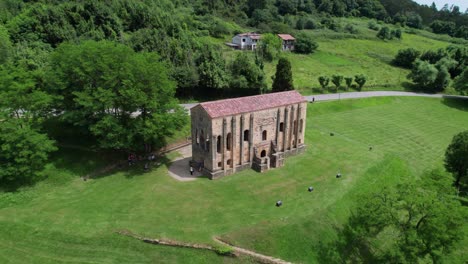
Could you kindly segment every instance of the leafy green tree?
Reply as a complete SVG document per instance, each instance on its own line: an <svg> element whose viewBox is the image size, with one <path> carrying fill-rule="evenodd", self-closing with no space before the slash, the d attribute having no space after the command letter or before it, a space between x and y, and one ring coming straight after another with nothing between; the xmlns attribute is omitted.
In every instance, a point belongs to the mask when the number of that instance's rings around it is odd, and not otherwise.
<svg viewBox="0 0 468 264"><path fill-rule="evenodd" d="M348 90L350 89L352 85L353 79L352 77L345 77L344 80L345 78L346 87L347 85L347 90Z"/></svg>
<svg viewBox="0 0 468 264"><path fill-rule="evenodd" d="M367 80L367 76L366 76L362 74L358 74L360 75L356 75L354 79L355 81L358 85L358 89L361 91L363 86L364 86Z"/></svg>
<svg viewBox="0 0 468 264"><path fill-rule="evenodd" d="M123 45L105 41L87 41L80 44L61 44L52 55L49 75L49 93L62 97L54 106L58 111L62 111L61 119L86 131L98 141L98 147L107 149L140 150L146 145L157 147L164 145L165 138L181 127L186 120L185 116L174 98L175 88L174 83L167 77L167 66L159 62L159 57L153 53L136 53L131 49Z"/></svg>
<svg viewBox="0 0 468 264"><path fill-rule="evenodd" d="M445 57L448 57L448 55L447 51L441 48L442 49L434 50L430 50L423 52L420 58L421 60L426 61L432 64L434 64L438 62L440 60Z"/></svg>
<svg viewBox="0 0 468 264"><path fill-rule="evenodd" d="M438 71L437 76L430 88L431 88L432 91L437 92L443 91L449 84L451 80L451 76L450 75L449 70L453 68L457 65L457 62L447 57L444 57L435 64L435 66Z"/></svg>
<svg viewBox="0 0 468 264"><path fill-rule="evenodd" d="M275 92L294 90L292 72L291 65L288 59L286 58L280 58L277 65L276 69L276 73L273 79L272 91Z"/></svg>
<svg viewBox="0 0 468 264"><path fill-rule="evenodd" d="M408 49L399 50L392 62L394 65L410 69L412 66L414 62L421 54L422 53L412 48L408 48Z"/></svg>
<svg viewBox="0 0 468 264"><path fill-rule="evenodd" d="M342 263L346 262L355 263L415 263L431 261L433 263L441 263L443 257L455 249L457 243L464 238L464 221L466 213L458 200L454 199L455 190L450 186L448 175L435 171L423 175L423 180L402 183L393 188L388 188L360 197L358 206L352 213L346 225L339 232L339 240L333 243L334 252L326 252L329 254L322 254L322 263Z"/></svg>
<svg viewBox="0 0 468 264"><path fill-rule="evenodd" d="M426 87L433 83L436 80L438 72L437 68L433 65L428 62L417 59L415 62L410 74L409 73L408 78L414 81L414 82L422 87Z"/></svg>
<svg viewBox="0 0 468 264"><path fill-rule="evenodd" d="M462 179L466 179L468 175L468 130L455 135L453 138L445 153L445 168L454 175L455 179L455 184L457 187L460 186Z"/></svg>
<svg viewBox="0 0 468 264"><path fill-rule="evenodd" d="M0 65L4 63L8 60L9 57L11 57L12 47L9 37L8 31L1 25L0 26Z"/></svg>
<svg viewBox="0 0 468 264"><path fill-rule="evenodd" d="M32 72L19 66L9 63L0 66L0 178L0 182L9 185L16 184L17 186L26 183L34 182L39 176L47 161L49 153L56 150L54 146L54 141L48 139L47 135L40 132L40 126L43 118L48 112L49 107L52 101L51 97L36 87L36 83Z"/></svg>
<svg viewBox="0 0 468 264"><path fill-rule="evenodd" d="M250 90L253 91L247 94L258 94L266 89L265 75L260 65L254 61L249 53L241 52L243 53L238 53L235 59L230 65L231 75L230 84L230 88L237 89Z"/></svg>
<svg viewBox="0 0 468 264"><path fill-rule="evenodd" d="M342 75L332 75L332 76L331 80L334 85L336 86L336 90L338 91L344 78Z"/></svg>
<svg viewBox="0 0 468 264"><path fill-rule="evenodd" d="M225 64L224 60L220 51L211 46L207 46L204 50L202 50L200 55L196 61L198 68L199 83L198 86L203 89L207 89L208 91L216 89L221 89L226 86L227 76L225 68Z"/></svg>
<svg viewBox="0 0 468 264"><path fill-rule="evenodd" d="M462 73L462 74L458 76L455 80L453 85L456 90L462 94L466 95L467 93L468 95L468 68L466 68Z"/></svg>
<svg viewBox="0 0 468 264"><path fill-rule="evenodd" d="M441 34L446 34L452 36L455 32L455 30L456 26L454 22L448 21L435 20L430 24L430 28L433 30L434 33Z"/></svg>
<svg viewBox="0 0 468 264"><path fill-rule="evenodd" d="M267 34L263 34L261 39L257 48L259 53L261 57L267 61L271 61L277 57L281 49L282 44L281 40L278 36L268 33Z"/></svg>
<svg viewBox="0 0 468 264"><path fill-rule="evenodd" d="M295 43L294 50L296 53L309 54L313 53L318 47L318 44L314 41L312 36L304 33L296 35L296 41Z"/></svg>
<svg viewBox="0 0 468 264"><path fill-rule="evenodd" d="M38 179L47 162L49 153L55 151L54 141L49 139L45 134L40 133L37 129L33 128L27 119L7 117L3 116L0 122L0 183L7 185L19 185L33 182Z"/></svg>
<svg viewBox="0 0 468 264"><path fill-rule="evenodd" d="M328 78L330 77L324 76L320 76L319 75L318 80L323 90L325 90L329 84L330 79Z"/></svg>

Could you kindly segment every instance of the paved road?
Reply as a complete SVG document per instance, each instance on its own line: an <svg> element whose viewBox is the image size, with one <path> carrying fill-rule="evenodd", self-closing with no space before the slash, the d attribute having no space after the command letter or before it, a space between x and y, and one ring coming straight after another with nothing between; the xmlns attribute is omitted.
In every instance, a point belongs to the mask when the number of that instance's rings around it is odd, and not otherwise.
<svg viewBox="0 0 468 264"><path fill-rule="evenodd" d="M388 91L371 91L367 92L348 92L344 93L324 94L310 95L305 97L309 102L313 100L317 101L324 101L345 99L360 98L376 97L391 96L410 96L421 97L444 98L461 98L468 99L468 96L461 96L438 94L434 94L418 93L410 92ZM189 104L180 104L188 110L198 104L196 103Z"/></svg>

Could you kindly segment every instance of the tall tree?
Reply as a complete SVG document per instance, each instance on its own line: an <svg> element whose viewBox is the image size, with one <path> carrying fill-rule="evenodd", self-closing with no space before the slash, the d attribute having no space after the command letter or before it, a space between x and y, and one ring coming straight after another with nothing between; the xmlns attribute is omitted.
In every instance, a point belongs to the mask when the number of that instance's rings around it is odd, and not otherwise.
<svg viewBox="0 0 468 264"><path fill-rule="evenodd" d="M0 66L0 180L0 184L13 185L18 186L21 184L34 182L40 175L48 159L49 153L55 151L54 141L50 140L46 134L40 132L41 124L43 118L47 113L52 100L50 96L37 88L34 79L33 72L9 63Z"/></svg>
<svg viewBox="0 0 468 264"><path fill-rule="evenodd" d="M235 59L230 65L231 74L230 83L230 88L245 90L248 90L247 94L258 94L266 89L265 75L261 67L260 60L256 63L253 59L248 53L242 52L243 53L238 53Z"/></svg>
<svg viewBox="0 0 468 264"><path fill-rule="evenodd" d="M211 46L207 46L201 53L196 62L198 66L198 70L199 80L198 86L202 89L212 90L215 89L221 89L225 87L226 83L226 79L227 75L225 69L225 64L224 60L220 51Z"/></svg>
<svg viewBox="0 0 468 264"><path fill-rule="evenodd" d="M276 73L273 80L272 91L274 92L285 91L294 90L292 71L290 61L286 58L280 58L277 65L276 69Z"/></svg>
<svg viewBox="0 0 468 264"><path fill-rule="evenodd" d="M271 61L277 57L281 49L281 40L278 36L268 33L267 34L263 34L258 46L258 51L262 58L263 58L267 61Z"/></svg>
<svg viewBox="0 0 468 264"><path fill-rule="evenodd" d="M454 174L455 180L455 185L460 187L461 180L468 176L468 130L458 134L453 137L452 141L448 147L445 154L445 164L446 170Z"/></svg>
<svg viewBox="0 0 468 264"><path fill-rule="evenodd" d="M63 44L53 53L49 75L49 90L52 94L62 97L56 103L55 108L64 112L61 116L63 120L82 128L97 139L98 147L110 149L140 150L146 145L157 147L163 146L165 138L181 127L185 121L185 117L174 98L175 88L174 83L168 79L166 65L159 62L159 57L153 53L136 53L126 46L106 41L87 41L80 44Z"/></svg>

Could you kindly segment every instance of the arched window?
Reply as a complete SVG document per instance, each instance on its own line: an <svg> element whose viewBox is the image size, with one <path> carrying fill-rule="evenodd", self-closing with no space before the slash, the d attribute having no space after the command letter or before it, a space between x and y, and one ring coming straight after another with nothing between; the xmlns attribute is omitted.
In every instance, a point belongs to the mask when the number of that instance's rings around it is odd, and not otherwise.
<svg viewBox="0 0 468 264"><path fill-rule="evenodd" d="M280 132L284 132L284 122L281 122L279 126L279 130Z"/></svg>
<svg viewBox="0 0 468 264"><path fill-rule="evenodd" d="M262 150L260 155L261 157L265 157L266 155L266 150Z"/></svg>
<svg viewBox="0 0 468 264"><path fill-rule="evenodd" d="M299 132L302 133L303 131L303 119L300 120Z"/></svg>
<svg viewBox="0 0 468 264"><path fill-rule="evenodd" d="M217 139L217 153L221 153L221 136L218 136Z"/></svg>
<svg viewBox="0 0 468 264"><path fill-rule="evenodd" d="M262 140L267 140L267 132L265 129L262 133Z"/></svg>
<svg viewBox="0 0 468 264"><path fill-rule="evenodd" d="M197 146L199 143L198 133L198 129L196 129L195 136Z"/></svg>
<svg viewBox="0 0 468 264"><path fill-rule="evenodd" d="M245 130L244 133L244 138L243 136L244 140L245 141L249 141L249 130Z"/></svg>
<svg viewBox="0 0 468 264"><path fill-rule="evenodd" d="M205 142L206 144L205 139L203 129L201 129L200 134L200 138L199 142L200 142L202 150L203 149L205 149Z"/></svg>
<svg viewBox="0 0 468 264"><path fill-rule="evenodd" d="M230 133L228 133L226 139L226 148L227 150L231 150L232 144L232 134Z"/></svg>
<svg viewBox="0 0 468 264"><path fill-rule="evenodd" d="M231 166L232 160L230 159L227 160L227 165L230 166Z"/></svg>
<svg viewBox="0 0 468 264"><path fill-rule="evenodd" d="M293 133L296 134L297 130L297 121L296 119L293 123Z"/></svg>

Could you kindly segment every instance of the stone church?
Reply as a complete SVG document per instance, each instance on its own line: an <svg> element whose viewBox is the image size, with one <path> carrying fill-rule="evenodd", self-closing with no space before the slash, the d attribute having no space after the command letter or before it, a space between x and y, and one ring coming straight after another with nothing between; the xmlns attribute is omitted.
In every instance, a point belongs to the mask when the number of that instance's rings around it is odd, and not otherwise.
<svg viewBox="0 0 468 264"><path fill-rule="evenodd" d="M201 103L191 109L192 157L191 165L202 170L204 174L214 179L248 168L261 172L284 165L284 158L292 154L302 153L305 149L304 139L307 104L307 100L295 90L283 92L221 100Z"/></svg>

